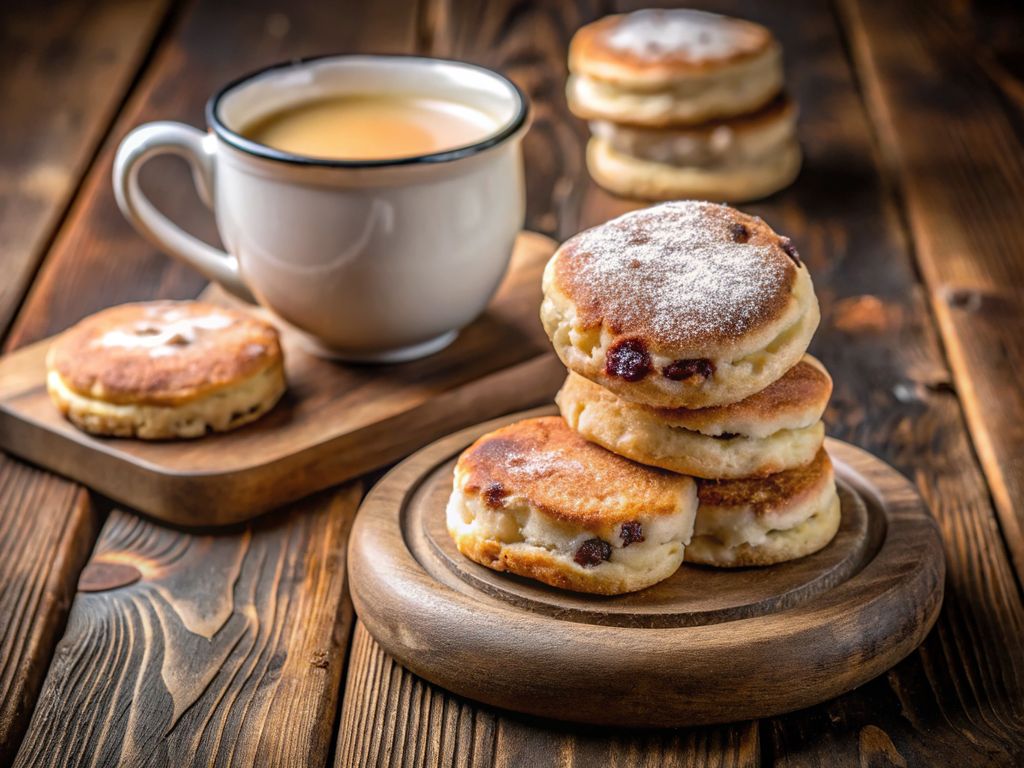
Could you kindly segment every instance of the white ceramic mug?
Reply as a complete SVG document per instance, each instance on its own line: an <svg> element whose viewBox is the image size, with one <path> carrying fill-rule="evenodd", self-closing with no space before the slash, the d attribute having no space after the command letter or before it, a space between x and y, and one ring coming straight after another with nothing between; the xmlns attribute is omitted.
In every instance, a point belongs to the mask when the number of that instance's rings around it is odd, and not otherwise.
<svg viewBox="0 0 1024 768"><path fill-rule="evenodd" d="M151 122L132 131L121 143L114 163L113 184L120 209L139 231L159 247L241 297L252 298L312 340L318 353L355 361L392 362L417 358L441 349L484 310L506 270L515 238L523 223L525 203L520 141L527 128L528 108L524 95L507 79L484 68L458 62L407 56L330 56L273 66L224 86L207 104L208 133L177 122ZM494 132L475 144L432 154L395 160L339 161L315 159L279 151L244 138L237 130L289 106L341 94L413 94L468 104L494 119ZM164 217L139 190L138 170L148 158L164 153L182 156L191 166L199 196L213 210L226 253L197 239Z"/></svg>

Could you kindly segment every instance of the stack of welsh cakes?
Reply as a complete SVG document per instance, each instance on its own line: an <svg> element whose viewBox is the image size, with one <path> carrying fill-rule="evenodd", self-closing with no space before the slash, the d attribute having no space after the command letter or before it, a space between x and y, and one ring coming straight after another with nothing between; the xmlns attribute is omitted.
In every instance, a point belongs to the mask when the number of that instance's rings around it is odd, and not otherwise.
<svg viewBox="0 0 1024 768"><path fill-rule="evenodd" d="M737 202L766 196L790 184L798 173L802 155L795 135L796 107L785 93L781 47L768 29L748 21L687 9L641 11L607 17L581 28L572 39L569 56L568 100L572 113L589 121L592 135L586 159L593 179L616 194L652 200L691 198Z"/></svg>
<svg viewBox="0 0 1024 768"><path fill-rule="evenodd" d="M810 276L792 243L761 220L725 206L701 202L674 202L631 213L573 237L559 248L544 271L541 318L557 353L570 372L556 399L562 416L521 421L481 437L458 460L447 516L449 530L462 553L482 564L573 590L610 594L639 590L673 574L683 560L719 567L769 565L809 555L829 544L839 527L840 507L821 420L833 385L821 363L804 353L820 319Z"/></svg>
<svg viewBox="0 0 1024 768"><path fill-rule="evenodd" d="M564 420L585 438L633 461L698 478L699 505L694 535L685 553L688 561L720 566L764 565L796 558L820 549L832 539L839 525L839 505L829 460L822 447L824 434L821 418L831 392L831 380L821 363L804 353L820 317L810 277L790 239L778 236L765 222L725 206L690 202L666 204L630 214L575 236L558 250L545 272L542 319L559 355L571 372L557 399Z"/></svg>

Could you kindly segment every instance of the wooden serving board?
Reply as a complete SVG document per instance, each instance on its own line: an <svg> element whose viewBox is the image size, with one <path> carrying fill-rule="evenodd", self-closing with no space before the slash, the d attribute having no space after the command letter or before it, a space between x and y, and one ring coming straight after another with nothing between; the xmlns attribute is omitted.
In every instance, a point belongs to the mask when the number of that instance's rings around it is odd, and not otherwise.
<svg viewBox="0 0 1024 768"><path fill-rule="evenodd" d="M453 464L458 453L481 434L519 418L552 412L546 408L494 420L459 432L426 447L391 471L368 495L357 518L349 546L350 586L357 613L381 646L411 671L459 694L500 707L544 717L597 724L659 727L719 723L774 715L813 705L852 689L892 667L920 643L936 619L942 600L945 565L938 529L912 485L892 468L860 449L830 438L826 446L834 462L842 503L842 525L832 544L812 556L772 567L728 570L686 565L666 581L634 594L608 598L571 593L480 566L459 554L445 528L445 506L451 490Z"/></svg>
<svg viewBox="0 0 1024 768"><path fill-rule="evenodd" d="M345 365L324 360L306 353L294 333L281 329L290 389L282 401L264 418L239 430L188 441L149 442L88 436L65 421L50 402L45 387L45 354L51 340L45 340L0 359L0 448L78 481L136 509L176 524L209 526L237 523L299 497L390 463L456 428L551 399L566 374L554 354L539 321L541 273L556 244L542 235L524 232L518 239L508 275L485 314L464 330L450 347L424 359L396 365ZM225 302L234 301L215 291L210 300Z"/></svg>

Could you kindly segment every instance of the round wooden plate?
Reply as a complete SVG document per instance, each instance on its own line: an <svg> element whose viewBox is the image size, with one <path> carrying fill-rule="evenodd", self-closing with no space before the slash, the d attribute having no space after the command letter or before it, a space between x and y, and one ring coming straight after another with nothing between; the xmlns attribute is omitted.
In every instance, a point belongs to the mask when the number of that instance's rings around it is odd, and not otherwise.
<svg viewBox="0 0 1024 768"><path fill-rule="evenodd" d="M549 407L490 421L435 442L397 466L369 493L354 524L349 553L352 597L359 616L382 647L413 672L451 691L495 706L560 720L628 726L686 726L769 716L816 704L856 687L893 666L919 644L934 622L942 601L944 558L938 530L912 485L892 468L860 449L830 438L826 446L834 462L842 503L842 524L835 540L819 554L768 568L721 570L684 564L672 578L640 592L611 598L570 593L480 566L459 554L445 528L445 512L456 456L479 435L517 419L553 412Z"/></svg>

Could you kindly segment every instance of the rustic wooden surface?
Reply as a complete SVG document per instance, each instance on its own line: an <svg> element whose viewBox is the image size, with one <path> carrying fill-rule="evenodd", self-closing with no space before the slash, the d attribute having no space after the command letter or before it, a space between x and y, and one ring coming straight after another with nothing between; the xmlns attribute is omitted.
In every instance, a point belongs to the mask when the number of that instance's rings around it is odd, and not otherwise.
<svg viewBox="0 0 1024 768"><path fill-rule="evenodd" d="M486 312L443 351L420 360L389 366L342 366L309 354L295 332L281 328L289 391L268 415L243 429L194 441L151 442L92 437L75 428L53 407L45 388L45 357L51 341L43 340L0 358L0 448L75 480L126 505L172 524L205 526L228 525L251 519L276 507L395 462L426 443L478 421L550 400L564 378L564 368L553 352L538 318L541 274L556 245L550 238L526 231L517 241L509 272ZM207 298L216 303L240 306L213 288Z"/></svg>
<svg viewBox="0 0 1024 768"><path fill-rule="evenodd" d="M20 508L28 513L0 516L0 765L6 765L13 759L20 733L30 716L65 616L75 592L79 573L87 560L98 526L98 520L85 489L37 469L0 457L0 509ZM57 508L68 511L63 527L39 525L33 509Z"/></svg>
<svg viewBox="0 0 1024 768"><path fill-rule="evenodd" d="M794 238L811 267L825 316L813 350L831 369L838 386L827 419L830 433L876 452L915 481L940 523L948 566L946 597L939 621L921 649L888 673L826 704L782 717L708 728L647 732L573 728L503 713L448 694L396 666L360 628L350 646L346 690L335 690L331 706L342 715L329 745L309 730L287 746L315 749L312 764L551 765L1018 765L1024 763L1024 612L1021 600L1020 458L1020 279L1020 143L1024 89L1020 10L995 0L765 3L726 0L701 4L770 23L785 45L792 90L803 105L801 133L809 161L796 187L752 208ZM178 5L137 2L74 4L0 7L4 62L39 62L27 92L0 85L6 97L0 156L0 266L16 279L0 287L0 315L20 306L26 279L42 261L6 341L7 350L41 339L100 307L131 299L190 296L202 289L201 277L155 253L117 214L109 187L111 150L132 125L158 117L200 123L202 102L217 84L273 60L328 51L432 52L495 65L512 75L534 99L536 124L527 141L530 228L563 236L626 207L593 189L581 164L585 127L567 114L562 93L565 45L576 26L617 8L614 0L336 3L194 0ZM139 583L108 592L80 594L68 632L87 651L124 664L125 680L92 677L69 724L89 724L48 742L23 737L31 711L67 712L49 685L38 699L39 680L70 657L54 654L71 596L107 506L65 482L5 459L0 476L0 765L21 744L24 761L112 763L114 756L141 743L116 740L141 724L160 687L127 688L124 680L148 681L144 637L127 633L126 613L107 623L78 605L128 606ZM214 237L209 215L191 198L183 169L170 161L148 168L143 182L160 205L205 237ZM244 694L221 708L197 708L241 748L251 748ZM142 731L151 764L168 764L183 742L158 729ZM103 530L132 521L140 540L170 541L184 534L118 511ZM243 531L221 534L204 567L225 571ZM197 728L193 762L229 762L229 752ZM93 589L133 576L123 567L85 570L82 588ZM97 35L94 20L135 18L135 34ZM69 104L80 132L46 121ZM286 512L270 518L285 532L303 524ZM35 175L26 165L41 157L58 173ZM5 65L0 84L27 77L26 71ZM146 693L147 708L130 707L136 692ZM273 697L273 708L307 705ZM89 45L115 52L93 60ZM341 622L336 636L343 647L349 625ZM297 547L301 534L279 535ZM20 13L29 27L9 24Z"/></svg>
<svg viewBox="0 0 1024 768"><path fill-rule="evenodd" d="M405 666L446 689L505 709L572 722L638 727L673 726L728 722L797 710L847 692L895 665L917 647L935 620L942 599L944 564L938 529L909 482L879 460L847 444L830 439L826 446L835 466L844 520L833 543L818 553L769 569L719 570L683 565L672 577L641 592L612 598L576 595L492 571L461 556L447 532L444 515L456 455L483 434L518 419L557 412L550 406L491 420L436 441L397 466L367 496L353 530L349 552L350 592L360 619L386 651Z"/></svg>
<svg viewBox="0 0 1024 768"><path fill-rule="evenodd" d="M942 332L954 378L1020 579L1024 577L1024 396L1007 396L1005 383L1024 379L1024 312L1020 312L1024 285L1024 230L1018 223L1024 204L1024 128L1021 110L1006 109L1006 100L1024 94L1018 83L1008 83L974 54L958 27L929 4L886 4L878 9L847 0L841 4L851 30L851 48L862 73L869 108L876 122L884 160L902 194L922 277ZM993 369L1003 372L1001 376L984 375Z"/></svg>
<svg viewBox="0 0 1024 768"><path fill-rule="evenodd" d="M508 768L536 765L551 766L609 766L617 768L692 768L697 765L733 768L759 765L762 752L757 721L751 721L728 728L637 730L594 728L559 724L485 708L448 693L405 670L382 650L358 620L351 647L345 697L347 704L342 714L335 766L490 766Z"/></svg>
<svg viewBox="0 0 1024 768"><path fill-rule="evenodd" d="M91 558L81 574L78 593L15 765L30 768L47 765L185 764L199 755L229 754L237 765L323 765L332 739L338 689L352 615L346 592L345 544L362 492L357 484L315 496L229 536L192 533L156 526L132 514L116 510L107 519Z"/></svg>

